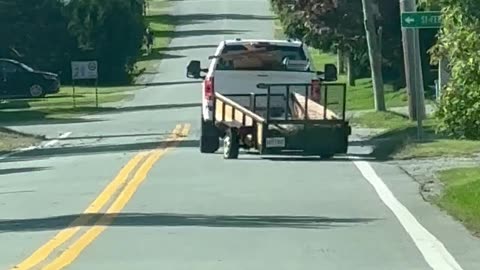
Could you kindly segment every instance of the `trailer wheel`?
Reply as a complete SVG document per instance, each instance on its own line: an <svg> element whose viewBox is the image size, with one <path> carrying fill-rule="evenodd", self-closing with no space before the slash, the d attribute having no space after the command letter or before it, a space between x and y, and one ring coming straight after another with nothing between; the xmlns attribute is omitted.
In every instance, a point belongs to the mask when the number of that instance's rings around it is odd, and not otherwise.
<svg viewBox="0 0 480 270"><path fill-rule="evenodd" d="M239 154L239 138L238 131L236 128L232 128L228 130L224 139L224 144L223 148L224 154L224 159L237 159Z"/></svg>

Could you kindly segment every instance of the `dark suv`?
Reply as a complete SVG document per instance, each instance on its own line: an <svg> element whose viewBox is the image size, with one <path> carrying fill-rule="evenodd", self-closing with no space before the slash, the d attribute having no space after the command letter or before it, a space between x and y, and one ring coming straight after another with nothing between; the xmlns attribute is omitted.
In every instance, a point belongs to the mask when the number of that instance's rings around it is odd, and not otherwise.
<svg viewBox="0 0 480 270"><path fill-rule="evenodd" d="M13 98L36 98L43 97L48 94L58 93L60 90L60 81L57 74L35 70L28 66L15 60L7 59L0 59L0 98L4 99Z"/></svg>

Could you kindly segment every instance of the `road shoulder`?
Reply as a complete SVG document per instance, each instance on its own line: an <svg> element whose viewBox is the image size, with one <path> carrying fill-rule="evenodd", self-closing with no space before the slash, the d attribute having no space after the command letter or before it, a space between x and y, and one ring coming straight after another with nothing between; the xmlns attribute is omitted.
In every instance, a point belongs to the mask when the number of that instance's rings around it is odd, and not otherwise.
<svg viewBox="0 0 480 270"><path fill-rule="evenodd" d="M478 254L480 254L480 241L474 236L460 223L434 205L424 200L418 194L420 187L419 183L415 181L400 168L394 164L378 163L372 163L372 166L385 183L398 199L417 219L422 225L440 241L444 244L447 249L457 260L464 270L471 270L480 269L480 263L478 260Z"/></svg>

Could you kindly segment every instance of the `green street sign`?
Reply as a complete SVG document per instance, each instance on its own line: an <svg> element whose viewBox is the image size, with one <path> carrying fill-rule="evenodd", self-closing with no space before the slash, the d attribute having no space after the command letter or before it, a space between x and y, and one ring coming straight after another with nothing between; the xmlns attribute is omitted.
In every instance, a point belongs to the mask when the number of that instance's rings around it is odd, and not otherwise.
<svg viewBox="0 0 480 270"><path fill-rule="evenodd" d="M401 14L401 24L402 28L440 28L441 24L441 12L405 12Z"/></svg>

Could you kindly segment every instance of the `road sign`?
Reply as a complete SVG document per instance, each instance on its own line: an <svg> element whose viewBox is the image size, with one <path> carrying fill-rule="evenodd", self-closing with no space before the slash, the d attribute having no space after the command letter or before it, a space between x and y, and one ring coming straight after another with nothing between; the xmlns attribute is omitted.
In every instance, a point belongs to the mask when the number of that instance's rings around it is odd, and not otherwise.
<svg viewBox="0 0 480 270"><path fill-rule="evenodd" d="M97 61L73 61L71 62L72 70L72 80L91 79L97 79L98 77L98 65Z"/></svg>
<svg viewBox="0 0 480 270"><path fill-rule="evenodd" d="M402 28L440 28L441 24L441 12L405 12L401 14L401 24Z"/></svg>

